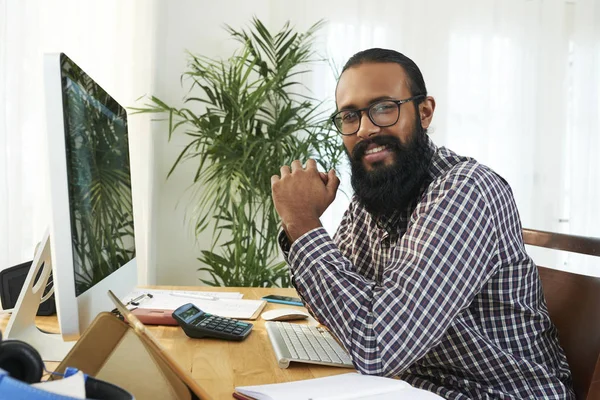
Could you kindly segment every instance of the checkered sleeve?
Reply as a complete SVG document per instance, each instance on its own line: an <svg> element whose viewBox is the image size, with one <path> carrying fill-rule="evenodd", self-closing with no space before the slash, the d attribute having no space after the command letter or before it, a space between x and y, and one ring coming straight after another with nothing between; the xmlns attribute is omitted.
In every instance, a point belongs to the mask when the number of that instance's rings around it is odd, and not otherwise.
<svg viewBox="0 0 600 400"><path fill-rule="evenodd" d="M345 239L348 238L349 230L347 229L350 225L352 220L352 204L344 214L339 227L336 233L336 243L339 243L339 251L349 250L350 246ZM289 264L290 262L289 257L291 244L284 230L281 230L278 236L278 242L285 261ZM318 320L318 316L313 312L311 307L303 297L302 292L298 291L299 296L310 313ZM297 290L296 281L293 268L290 271L292 284ZM312 234L312 230L304 234L304 236L308 236Z"/></svg>
<svg viewBox="0 0 600 400"><path fill-rule="evenodd" d="M494 217L486 199L472 179L465 179L447 183L428 195L415 211L413 220L395 248L379 283L367 279L357 273L354 267L322 228L311 231L292 244L288 259L295 278L295 286L317 315L320 321L324 321L343 343L351 355L356 368L363 373L391 376L398 375L438 344L456 316L467 306L497 268Z"/></svg>
<svg viewBox="0 0 600 400"><path fill-rule="evenodd" d="M349 251L351 245L350 236L350 229L348 229L352 222L353 208L352 202L349 207L345 212L336 233L335 242L338 243L338 247L341 252ZM289 263L289 256L291 244L283 228L279 233L278 238L278 243L285 261ZM309 234L311 232L307 232L305 235Z"/></svg>

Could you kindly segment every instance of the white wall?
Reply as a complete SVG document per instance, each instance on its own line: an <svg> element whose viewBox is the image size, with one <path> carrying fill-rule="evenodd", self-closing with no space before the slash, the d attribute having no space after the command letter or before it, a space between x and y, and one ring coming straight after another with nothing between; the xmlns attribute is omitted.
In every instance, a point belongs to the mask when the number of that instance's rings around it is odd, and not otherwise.
<svg viewBox="0 0 600 400"><path fill-rule="evenodd" d="M585 101L595 111L600 90L593 90L585 97L573 98L578 72L568 61L577 54L591 54L580 67L595 80L599 73L589 71L598 65L600 5L591 0L570 1L468 0L379 1L377 5L357 0L332 1L306 0L298 2L270 0L259 2L226 1L218 3L174 1L160 3L158 34L163 41L158 50L156 94L177 105L184 93L177 82L185 66L184 48L212 57L227 57L235 47L221 28L224 22L236 28L247 26L252 15L256 15L275 31L288 19L302 31L323 17L329 22L321 32L318 43L320 51L340 66L355 52L370 47L385 47L399 50L415 60L422 70L431 95L436 97L438 106L431 131L433 140L462 154L472 156L495 169L506 178L513 188L525 227L600 237L600 219L593 198L600 200L596 191L586 198L574 197L568 183L582 174L590 179L599 179L592 158L569 155L568 146L577 146L566 134L574 125L573 104ZM159 283L182 284L195 282L198 251L210 241L205 233L195 245L191 233L185 229L185 187L191 181L192 165L182 168L167 182L164 177L185 141L179 137L167 144L163 128L160 136L155 128L158 189L156 229L157 277ZM307 83L317 98L332 99L335 83L329 68L316 68ZM334 230L348 200L341 194L322 220L330 232ZM565 269L581 270L579 260L542 256L551 264L560 261ZM598 131L598 120L578 134L588 142ZM582 272L594 274L594 267L588 259ZM578 36L590 47L583 52ZM579 207L571 206L574 199L578 201Z"/></svg>
<svg viewBox="0 0 600 400"><path fill-rule="evenodd" d="M228 35L224 29L225 23L237 29L248 26L253 15L267 23L269 19L269 2L265 0L259 1L232 0L216 2L185 0L159 2L156 13L160 16L157 25L157 57L155 89L154 94L172 106L179 107L183 105L182 99L189 86L181 87L180 76L185 71L187 63L186 51L215 58L228 58L238 46ZM155 245L151 247L156 268L156 282L162 284L199 285L197 269L200 263L195 259L200 255L200 249L207 249L211 241L209 230L196 239L191 228L186 222L186 212L191 194L188 189L194 175L196 166L191 162L181 164L170 178L166 179L168 172L180 151L188 143L184 135L174 135L171 141L166 140L168 131L165 123L157 123L151 128L154 139L155 157L154 173L156 186L155 220L151 222L155 233Z"/></svg>

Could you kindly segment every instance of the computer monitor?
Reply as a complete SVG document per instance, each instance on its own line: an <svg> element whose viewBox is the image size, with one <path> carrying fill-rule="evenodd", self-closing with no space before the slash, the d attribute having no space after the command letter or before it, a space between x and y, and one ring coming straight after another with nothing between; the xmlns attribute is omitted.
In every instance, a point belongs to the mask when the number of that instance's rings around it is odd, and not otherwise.
<svg viewBox="0 0 600 400"><path fill-rule="evenodd" d="M110 311L113 307L107 293L108 289L121 297L125 296L137 285L137 275L127 116L126 110L74 62L64 54L45 54L44 63L51 214L49 230L35 260L8 327L17 316L21 303L29 304L35 301L20 298L28 295L27 291L33 292L33 282L28 279L45 265L51 264L58 321L63 340L74 340L86 329L99 312ZM48 359L60 358L60 351L44 349L45 345L38 335L23 334ZM44 272L41 277L47 278L48 273Z"/></svg>

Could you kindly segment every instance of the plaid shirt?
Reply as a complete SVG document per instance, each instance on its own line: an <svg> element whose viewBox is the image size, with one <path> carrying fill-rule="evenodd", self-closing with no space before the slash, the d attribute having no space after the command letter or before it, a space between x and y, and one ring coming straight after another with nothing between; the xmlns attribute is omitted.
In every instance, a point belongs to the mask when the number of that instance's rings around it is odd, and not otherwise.
<svg viewBox="0 0 600 400"><path fill-rule="evenodd" d="M557 332L549 318L536 266L525 251L519 215L510 187L500 176L471 158L461 157L445 148L437 148L430 142L435 151L429 171L429 177L417 202L387 219L377 221L353 199L333 240L322 227L311 231L287 246L281 241L297 292L316 316L339 338L349 352L356 367L361 373L399 377L415 386L434 392L447 399L574 399L568 363L558 341Z"/></svg>

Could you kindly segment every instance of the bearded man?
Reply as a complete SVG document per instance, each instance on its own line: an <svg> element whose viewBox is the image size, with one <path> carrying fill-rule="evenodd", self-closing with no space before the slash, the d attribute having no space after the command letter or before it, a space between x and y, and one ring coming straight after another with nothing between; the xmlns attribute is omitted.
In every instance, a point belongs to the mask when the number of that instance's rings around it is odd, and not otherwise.
<svg viewBox="0 0 600 400"><path fill-rule="evenodd" d="M281 168L281 175L271 177L273 199L284 228L279 240L299 295L321 323L327 326L346 348L360 373L397 377L449 399L574 399L569 367L547 310L537 269L524 247L519 214L509 184L495 172L471 158L460 156L443 147L436 147L427 134L437 103L428 95L421 71L413 61L396 51L372 48L353 55L344 67L336 89L337 112L331 117L343 140L350 162L354 195L333 240L320 224L319 217L334 199L339 183L334 171L318 172L315 160L307 160L305 169L299 160Z"/></svg>

